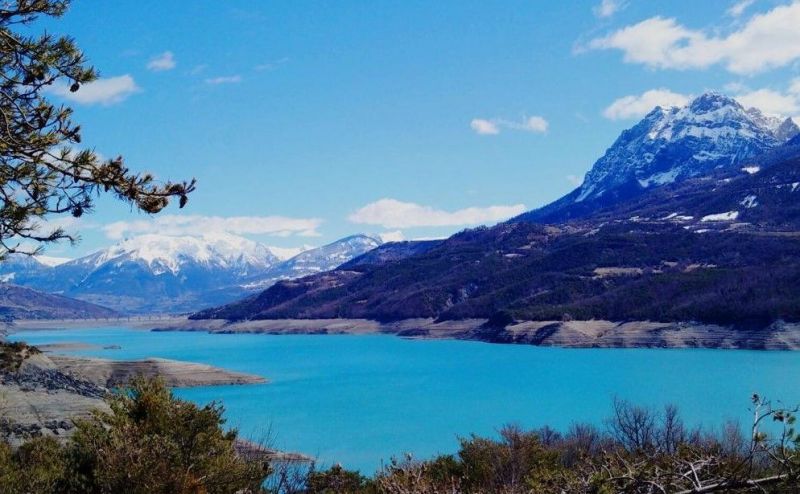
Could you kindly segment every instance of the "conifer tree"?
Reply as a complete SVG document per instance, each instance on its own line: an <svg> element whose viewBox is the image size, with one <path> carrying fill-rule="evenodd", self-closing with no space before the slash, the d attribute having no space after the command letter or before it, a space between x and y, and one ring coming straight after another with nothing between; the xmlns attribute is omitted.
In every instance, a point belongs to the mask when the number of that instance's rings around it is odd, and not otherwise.
<svg viewBox="0 0 800 494"><path fill-rule="evenodd" d="M151 174L132 172L121 157L105 159L81 141L81 127L72 120L73 112L68 106L54 104L47 99L48 88L63 85L73 92L79 91L83 85L97 79L98 74L71 38L47 33L31 35L29 25L42 16L61 17L70 5L70 0L2 0L0 4L0 256L19 251L34 253L45 243L62 239L75 240L61 228L46 230L42 225L42 219L56 215L71 215L77 218L92 210L94 198L101 193L109 193L146 213L157 213L166 207L171 199L178 199L180 208L186 204L188 195L195 187L195 180L181 182L158 182ZM40 246L34 249L26 247L31 244Z"/></svg>

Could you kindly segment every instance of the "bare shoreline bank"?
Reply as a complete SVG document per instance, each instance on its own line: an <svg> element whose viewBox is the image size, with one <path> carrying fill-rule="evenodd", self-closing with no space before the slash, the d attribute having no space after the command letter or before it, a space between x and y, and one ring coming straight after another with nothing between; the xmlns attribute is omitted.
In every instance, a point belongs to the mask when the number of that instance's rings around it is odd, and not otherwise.
<svg viewBox="0 0 800 494"><path fill-rule="evenodd" d="M775 350L800 350L800 323L777 322L765 328L753 329L687 322L669 323L646 321L615 322L598 320L582 321L524 321L501 328L487 328L485 319L469 319L438 322L428 317L389 322L361 319L298 319L256 320L233 322L222 320L191 320L185 317L155 319L141 318L114 320L55 320L17 321L6 331L82 328L120 326L143 330L162 331L197 331L226 334L246 333L279 335L294 334L358 335L375 334L387 334L416 339L455 339L495 343L518 344L572 348L689 348Z"/></svg>
<svg viewBox="0 0 800 494"><path fill-rule="evenodd" d="M125 385L135 376L152 377L161 377L169 387L188 387L226 385L259 384L269 382L264 377L242 373L199 363L153 358L138 360L111 360L96 358L76 357L60 355L49 355L50 359L62 372L103 387L112 388Z"/></svg>

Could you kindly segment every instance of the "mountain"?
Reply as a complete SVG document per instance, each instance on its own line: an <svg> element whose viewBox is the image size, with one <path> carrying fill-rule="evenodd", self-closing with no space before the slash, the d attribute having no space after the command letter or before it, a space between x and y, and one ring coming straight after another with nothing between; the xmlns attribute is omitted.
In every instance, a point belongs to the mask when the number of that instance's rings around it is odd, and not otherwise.
<svg viewBox="0 0 800 494"><path fill-rule="evenodd" d="M118 313L110 309L82 301L62 296L50 294L4 282L0 286L0 316L4 319L75 319L119 317Z"/></svg>
<svg viewBox="0 0 800 494"><path fill-rule="evenodd" d="M629 156L612 166L611 149L587 177L587 185L558 201L548 214L536 211L494 227L468 230L429 245L387 244L328 272L277 283L258 295L190 316L197 319L365 318L385 321L423 317L446 319L484 318L501 327L513 320L644 320L670 322L694 321L761 328L779 321L800 321L800 169L800 145L797 135L783 142L797 127L750 111L720 95L704 95L682 110L654 110L640 125L651 128L657 120L672 127L657 127L677 143L662 142L665 154L634 157L644 142L641 129L627 131L615 144L617 156L624 155L622 142L632 143ZM647 178L669 170L672 180L652 181ZM572 205L585 192L581 202L592 206L582 210ZM701 144L705 146L706 160L697 158ZM538 222L547 217L551 224Z"/></svg>
<svg viewBox="0 0 800 494"><path fill-rule="evenodd" d="M782 146L800 134L800 128L789 118L784 119L765 115L755 108L746 109L734 99L714 92L701 95L682 108L654 108L642 121L624 132L592 167L579 187L568 195L542 208L521 215L518 220L551 223L584 217L598 209L631 199L655 187L709 174L715 171L740 169L750 159Z"/></svg>
<svg viewBox="0 0 800 494"><path fill-rule="evenodd" d="M23 254L12 254L6 256L0 263L0 282L16 282L20 284L24 284L30 280L48 276L54 265L50 263L44 262L37 256L31 256Z"/></svg>
<svg viewBox="0 0 800 494"><path fill-rule="evenodd" d="M292 279L331 270L348 261L374 249L382 244L380 238L359 234L344 238L320 247L306 250L289 259L274 265L264 272L245 280L245 287L251 290L262 289L271 285L280 280Z"/></svg>
<svg viewBox="0 0 800 494"><path fill-rule="evenodd" d="M53 266L26 256L12 256L0 263L0 278L44 291L56 293L129 312L138 313L164 312L175 313L191 311L232 301L269 286L276 281L329 270L379 245L381 241L365 235L352 236L318 248L311 248L283 261L264 245L235 235L217 234L194 237L148 234L129 239L81 258Z"/></svg>

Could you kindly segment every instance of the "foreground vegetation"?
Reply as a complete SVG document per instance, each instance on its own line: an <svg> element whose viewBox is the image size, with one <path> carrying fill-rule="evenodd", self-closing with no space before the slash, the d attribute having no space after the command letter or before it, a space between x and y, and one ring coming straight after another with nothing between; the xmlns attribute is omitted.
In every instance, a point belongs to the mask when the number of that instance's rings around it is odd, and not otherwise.
<svg viewBox="0 0 800 494"><path fill-rule="evenodd" d="M744 436L740 425L731 423L714 432L688 428L672 406L658 412L615 400L611 416L602 428L577 423L563 434L548 428L529 431L513 426L504 427L495 438L463 437L458 453L418 462L410 456L393 460L371 478L336 466L321 471L309 463L270 461L268 456L237 447L237 432L224 430L223 408L214 403L203 407L175 398L161 380L135 379L128 388L109 397L110 412L96 412L91 419L78 421L71 439L61 443L50 437L35 437L16 448L0 442L0 491L10 494L25 493L275 493L295 494L328 493L400 494L411 493L585 493L798 492L800 465L794 410L778 409L756 395L752 400L753 421L751 438Z"/></svg>

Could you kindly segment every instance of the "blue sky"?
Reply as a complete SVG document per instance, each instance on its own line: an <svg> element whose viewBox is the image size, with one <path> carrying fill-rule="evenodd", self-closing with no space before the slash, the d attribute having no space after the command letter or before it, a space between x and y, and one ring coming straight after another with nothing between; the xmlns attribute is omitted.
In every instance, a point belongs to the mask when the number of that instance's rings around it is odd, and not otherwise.
<svg viewBox="0 0 800 494"><path fill-rule="evenodd" d="M97 212L77 222L63 221L84 240L76 247L50 246L48 254L74 257L137 233L197 234L225 230L278 246L319 245L356 232L382 233L393 239L443 236L478 223L493 223L527 209L538 207L570 191L621 131L656 104L675 105L708 89L726 92L766 111L800 116L800 1L685 1L595 0L582 2L522 1L486 2L470 1L338 2L164 1L110 2L76 0L64 19L39 23L53 32L72 34L102 75L101 81L68 97L84 130L83 140L105 156L122 154L133 169L153 171L162 179L198 178L198 187L184 211L173 207L152 219L110 199L99 199ZM54 87L52 98L65 97Z"/></svg>

